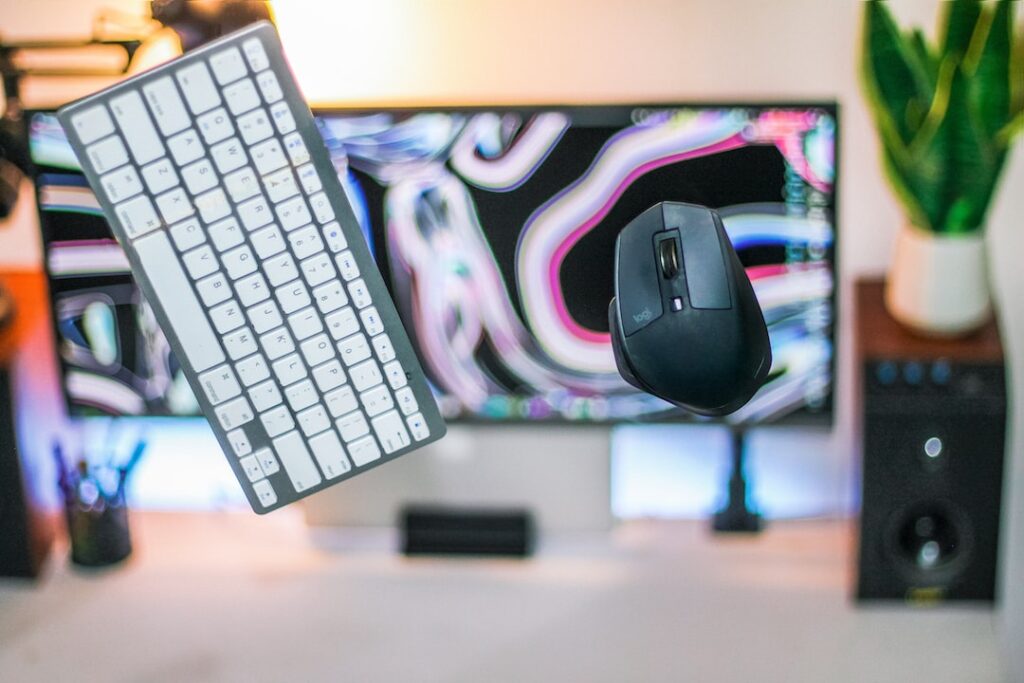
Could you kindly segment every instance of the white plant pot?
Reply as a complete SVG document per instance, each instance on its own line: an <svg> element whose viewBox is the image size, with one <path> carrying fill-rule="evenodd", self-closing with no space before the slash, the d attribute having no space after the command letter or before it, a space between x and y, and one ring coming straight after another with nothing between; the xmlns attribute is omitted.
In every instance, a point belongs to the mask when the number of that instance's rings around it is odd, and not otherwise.
<svg viewBox="0 0 1024 683"><path fill-rule="evenodd" d="M906 224L900 231L897 238L893 263L888 274L885 298L887 309L896 320L915 331L928 336L953 337L966 335L978 329L988 321L992 312L985 244L983 232L962 236L937 235Z"/></svg>

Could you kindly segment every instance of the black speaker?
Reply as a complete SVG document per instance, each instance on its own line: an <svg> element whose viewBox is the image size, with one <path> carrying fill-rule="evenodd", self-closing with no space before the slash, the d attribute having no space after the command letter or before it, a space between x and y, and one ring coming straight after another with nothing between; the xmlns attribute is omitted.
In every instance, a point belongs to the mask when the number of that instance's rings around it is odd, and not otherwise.
<svg viewBox="0 0 1024 683"><path fill-rule="evenodd" d="M945 600L995 600L1000 514L1007 425L1006 381L998 330L993 323L972 338L956 341L928 340L909 334L884 314L879 283L858 285L858 327L862 492L856 596L860 599L893 599L924 603Z"/></svg>

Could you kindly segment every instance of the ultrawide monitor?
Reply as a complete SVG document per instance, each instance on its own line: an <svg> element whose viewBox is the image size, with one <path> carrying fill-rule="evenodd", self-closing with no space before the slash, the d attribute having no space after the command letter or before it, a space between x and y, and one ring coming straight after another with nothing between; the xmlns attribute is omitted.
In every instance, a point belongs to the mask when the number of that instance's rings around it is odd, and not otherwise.
<svg viewBox="0 0 1024 683"><path fill-rule="evenodd" d="M612 293L613 246L618 230L651 204L669 199L716 207L751 278L767 319L775 360L768 384L731 421L746 423L801 419L826 420L831 417L834 369L836 109L831 105L630 106L316 112L337 170L413 339L445 414L448 419L502 422L673 421L692 417L630 387L616 373L608 336L607 309ZM146 303L142 299L54 117L38 111L27 118L65 395L72 415L194 415L197 405ZM701 362L680 347L679 362Z"/></svg>

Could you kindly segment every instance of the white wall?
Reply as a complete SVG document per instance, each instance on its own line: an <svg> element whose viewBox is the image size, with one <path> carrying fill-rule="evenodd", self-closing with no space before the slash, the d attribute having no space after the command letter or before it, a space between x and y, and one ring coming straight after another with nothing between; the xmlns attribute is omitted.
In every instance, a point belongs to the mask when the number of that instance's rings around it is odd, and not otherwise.
<svg viewBox="0 0 1024 683"><path fill-rule="evenodd" d="M875 136L860 95L856 72L856 53L861 3L850 0L518 0L378 0L374 2L304 2L292 0L277 8L284 36L306 93L317 100L431 102L689 100L836 98L842 105L841 208L841 271L845 286L858 274L882 272L888 264L892 240L902 215L881 177ZM1017 148L991 218L990 234L993 272L1013 374L1013 396L1024 394L1024 306L1018 296L1024 289L1024 270L1018 266L1024 245L1024 151ZM836 492L838 504L851 491L849 286L842 297L840 398L837 426L832 435L799 449L808 466L822 471L823 487ZM1019 644L1024 636L1024 402L1014 402L1010 475L1017 492L1008 517L1007 616ZM42 34L39 17L46 17L46 33L84 31L96 6L138 7L141 3L128 0L34 0L30 2L5 2L0 12L0 26L7 37ZM0 262L33 258L34 230L28 220L0 231ZM938 1L903 0L894 4L901 18L932 27ZM771 468L772 453L754 453L764 468ZM682 430L671 437L673 443L686 436ZM772 450L786 447L772 439Z"/></svg>

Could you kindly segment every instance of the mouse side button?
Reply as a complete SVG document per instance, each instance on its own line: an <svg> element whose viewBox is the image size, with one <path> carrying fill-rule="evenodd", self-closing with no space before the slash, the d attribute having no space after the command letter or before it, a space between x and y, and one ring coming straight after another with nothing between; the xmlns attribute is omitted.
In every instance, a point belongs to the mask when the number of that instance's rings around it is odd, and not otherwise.
<svg viewBox="0 0 1024 683"><path fill-rule="evenodd" d="M732 303L724 251L728 246L721 244L717 228L711 211L688 211L679 229L681 235L683 259L689 297L691 306L696 309L731 309Z"/></svg>

